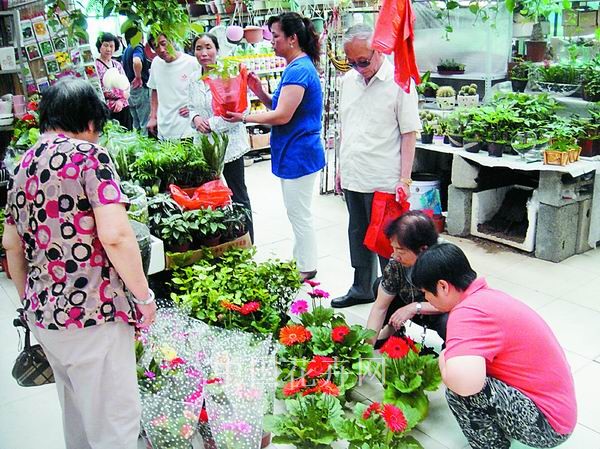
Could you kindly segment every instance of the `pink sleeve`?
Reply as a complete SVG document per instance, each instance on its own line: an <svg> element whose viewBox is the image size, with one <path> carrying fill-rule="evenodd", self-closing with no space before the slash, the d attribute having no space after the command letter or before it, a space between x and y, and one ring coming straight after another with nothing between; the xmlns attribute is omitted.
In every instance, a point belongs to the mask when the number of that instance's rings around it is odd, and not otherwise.
<svg viewBox="0 0 600 449"><path fill-rule="evenodd" d="M488 362L492 362L498 353L502 350L502 346L504 341L504 332L489 316L481 311L472 309L468 307L462 307L450 313L449 317L445 355L446 359L459 356L480 356L485 358Z"/></svg>

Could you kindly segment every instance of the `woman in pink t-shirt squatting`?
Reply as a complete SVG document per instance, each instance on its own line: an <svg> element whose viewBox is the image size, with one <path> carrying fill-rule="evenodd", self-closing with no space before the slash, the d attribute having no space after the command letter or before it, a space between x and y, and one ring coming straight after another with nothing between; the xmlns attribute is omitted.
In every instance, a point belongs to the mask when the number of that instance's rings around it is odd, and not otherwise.
<svg viewBox="0 0 600 449"><path fill-rule="evenodd" d="M441 312L449 312L447 327L446 349L440 354L439 363L443 381L447 387L447 402L471 447L477 449L509 449L512 439L536 448L554 448L569 438L576 424L577 412L573 378L563 350L549 327L539 315L525 304L507 294L490 288L484 278L478 278L463 252L454 244L445 243L432 246L420 255L413 269L412 284L423 290L426 299Z"/></svg>

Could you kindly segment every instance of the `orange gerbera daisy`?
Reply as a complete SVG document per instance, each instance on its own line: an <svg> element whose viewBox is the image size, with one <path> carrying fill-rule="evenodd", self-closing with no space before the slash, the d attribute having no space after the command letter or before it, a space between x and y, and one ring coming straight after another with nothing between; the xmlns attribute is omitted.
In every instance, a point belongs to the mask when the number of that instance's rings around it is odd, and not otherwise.
<svg viewBox="0 0 600 449"><path fill-rule="evenodd" d="M280 342L286 346L291 346L295 344L302 343L309 341L312 337L311 333L304 326L300 325L288 325L281 329L279 338Z"/></svg>

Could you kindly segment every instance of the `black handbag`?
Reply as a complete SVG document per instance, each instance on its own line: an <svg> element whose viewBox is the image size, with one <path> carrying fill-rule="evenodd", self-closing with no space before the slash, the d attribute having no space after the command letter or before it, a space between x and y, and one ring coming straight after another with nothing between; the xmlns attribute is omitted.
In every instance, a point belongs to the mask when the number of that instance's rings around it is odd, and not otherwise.
<svg viewBox="0 0 600 449"><path fill-rule="evenodd" d="M55 382L53 372L51 367L41 346L38 344L32 346L30 342L30 334L31 332L23 318L17 318L13 323L15 327L25 327L25 339L24 348L18 356L14 364L12 372L12 376L20 386L26 387L37 386L54 383Z"/></svg>

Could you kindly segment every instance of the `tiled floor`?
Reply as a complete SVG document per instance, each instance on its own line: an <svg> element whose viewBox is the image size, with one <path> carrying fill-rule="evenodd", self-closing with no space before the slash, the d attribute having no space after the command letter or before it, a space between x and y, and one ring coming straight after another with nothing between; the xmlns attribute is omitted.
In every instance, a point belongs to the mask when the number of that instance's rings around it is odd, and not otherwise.
<svg viewBox="0 0 600 449"><path fill-rule="evenodd" d="M478 273L486 276L491 285L506 291L527 303L544 317L562 342L575 377L579 411L578 424L574 434L561 448L584 449L600 449L600 389L598 385L600 372L600 249L573 257L559 264L534 259L497 245L477 243L466 239L446 237L463 248ZM17 387L10 375L18 340L11 323L17 299L14 286L0 274L0 366L0 449L64 449L58 401L53 386L28 389ZM268 161L247 168L247 181L253 205L259 259L271 257L290 258L292 249L291 231L282 202L278 180L271 175ZM314 196L314 211L319 243L319 273L317 278L333 297L344 294L350 285L352 274L350 267L346 232L347 215L344 203L338 196ZM414 433L426 449L462 449L467 447L466 441L449 411L441 389L430 396L431 404L429 416ZM370 305L363 305L343 310L350 321L365 324ZM382 392L376 384L369 383L360 388L360 394L376 400ZM514 444L517 449L526 446Z"/></svg>

